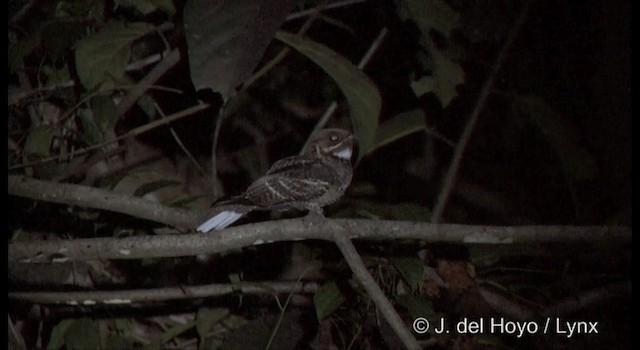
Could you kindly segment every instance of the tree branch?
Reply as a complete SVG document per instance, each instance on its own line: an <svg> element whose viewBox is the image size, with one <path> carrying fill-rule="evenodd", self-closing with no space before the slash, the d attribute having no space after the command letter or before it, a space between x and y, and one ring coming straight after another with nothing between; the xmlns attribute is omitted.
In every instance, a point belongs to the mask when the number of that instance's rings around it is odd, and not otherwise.
<svg viewBox="0 0 640 350"><path fill-rule="evenodd" d="M369 272L357 251L348 237L340 232L333 234L334 241L342 253L349 266L356 277L372 299L391 327L395 332L407 349L421 349L421 347L413 335L387 298L384 293Z"/></svg>
<svg viewBox="0 0 640 350"><path fill-rule="evenodd" d="M614 226L610 227L596 226L535 226L507 227L448 224L435 225L427 223L360 219L326 219L319 223L303 218L297 219L270 221L232 227L210 234L192 234L149 236L140 236L121 238L94 238L48 241L16 241L9 244L8 261L31 263L42 262L61 262L100 259L135 259L139 258L191 256L201 254L214 254L251 246L280 241L307 240L332 240L332 234L340 234L351 238L392 240L397 239L414 239L432 242L445 242L495 244L570 242L616 242L622 244L631 243L631 228ZM144 205L152 205L160 208L155 213L165 213L170 216L172 210L155 203L139 200ZM189 214L185 213L181 220L173 220L194 223L189 227L195 227L195 219L190 220L186 218ZM192 218L199 216L192 213Z"/></svg>
<svg viewBox="0 0 640 350"><path fill-rule="evenodd" d="M187 286L145 289L127 290L93 291L38 292L9 292L9 298L44 304L60 304L89 306L99 304L130 304L140 302L144 302L211 297L226 295L238 292L246 294L299 293L316 293L319 284L312 282L305 283L299 282L265 282L257 283L241 282L239 287L229 284L212 284L196 286Z"/></svg>
<svg viewBox="0 0 640 350"><path fill-rule="evenodd" d="M118 116L124 115L137 101L148 89L151 86L165 74L168 70L174 66L180 61L181 55L178 49L174 49L168 53L169 54L142 79L131 89L118 105Z"/></svg>
<svg viewBox="0 0 640 350"><path fill-rule="evenodd" d="M453 158L445 176L444 182L431 215L431 219L433 223L439 223L456 180L457 174L460 167L463 155L474 129L479 116L493 87L496 78L515 39L527 16L531 3L535 0L527 0L517 20L513 26L494 63L490 73L481 90L475 106L463 131L454 152Z"/></svg>
<svg viewBox="0 0 640 350"><path fill-rule="evenodd" d="M9 176L8 183L8 194L12 195L49 202L73 205L89 208L105 210L127 214L132 216L157 222L176 227L190 228L194 227L199 218L201 213L195 211L166 206L159 203L136 197L120 194L111 191L85 186L50 182L28 178L23 176Z"/></svg>

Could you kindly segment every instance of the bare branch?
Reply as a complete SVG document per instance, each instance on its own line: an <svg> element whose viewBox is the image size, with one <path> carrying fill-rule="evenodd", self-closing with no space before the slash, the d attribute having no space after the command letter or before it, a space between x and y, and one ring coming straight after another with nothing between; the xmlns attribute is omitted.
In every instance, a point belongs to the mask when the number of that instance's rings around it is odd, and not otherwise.
<svg viewBox="0 0 640 350"><path fill-rule="evenodd" d="M365 0L342 0L344 1L339 1L325 5L323 6L327 9L332 9L355 4L367 1ZM291 14L286 17L286 21L290 21L299 18L307 16L312 15L317 11L317 8L313 8Z"/></svg>
<svg viewBox="0 0 640 350"><path fill-rule="evenodd" d="M20 176L9 176L8 189L9 194L49 202L80 206L89 208L105 210L126 214L172 226L189 228L194 227L201 213L195 211L166 206L159 203L136 197L120 194L111 191L85 186L48 182Z"/></svg>
<svg viewBox="0 0 640 350"><path fill-rule="evenodd" d="M502 47L494 63L490 73L481 90L477 101L455 149L453 158L447 171L442 189L441 189L432 213L432 222L439 223L447 203L457 176L464 152L479 116L492 89L495 80L515 39L527 16L531 3L535 0L528 0L526 1L519 17L513 26L509 35Z"/></svg>
<svg viewBox="0 0 640 350"><path fill-rule="evenodd" d="M367 269L349 238L340 232L333 234L334 241L342 253L349 266L356 277L372 299L391 327L398 336L407 349L422 349L414 336L401 318Z"/></svg>
<svg viewBox="0 0 640 350"><path fill-rule="evenodd" d="M206 109L211 105L204 103L200 103L196 105L170 115L165 118L157 120L133 129L128 132L127 133L106 141L84 148L73 153L73 156L78 156L126 138L140 135L156 128L162 126L179 119L186 117L202 110ZM16 165L10 166L8 170L16 170L35 165L49 162L59 160L61 156L52 156L28 163L24 163Z"/></svg>
<svg viewBox="0 0 640 350"><path fill-rule="evenodd" d="M299 282L265 282L257 283L241 282L239 287L231 284L212 284L196 286L187 286L145 289L129 290L88 291L38 292L9 292L9 298L44 304L59 304L89 306L98 304L128 304L144 302L198 298L221 296L239 292L246 294L300 293L316 293L319 284L312 282L305 283Z"/></svg>
<svg viewBox="0 0 640 350"><path fill-rule="evenodd" d="M148 89L148 87L152 85L165 74L168 70L174 66L180 61L181 55L178 49L174 49L157 65L142 79L137 83L135 87L128 91L127 95L123 99L118 106L118 115L121 116L125 114Z"/></svg>
<svg viewBox="0 0 640 350"><path fill-rule="evenodd" d="M305 239L332 240L332 234L341 234L348 237L366 239L415 239L433 242L445 242L499 244L538 242L617 242L624 244L631 242L631 229L627 227L613 227L533 226L511 227L480 226L449 224L435 225L427 223L356 219L326 219L319 223L304 219L296 219L264 222L233 227L210 234L194 234L151 236L142 236L122 238L95 238L49 241L18 241L9 243L8 261L27 262L60 262L99 259L128 259L158 257L173 257L220 253L249 246L280 241L305 240Z"/></svg>

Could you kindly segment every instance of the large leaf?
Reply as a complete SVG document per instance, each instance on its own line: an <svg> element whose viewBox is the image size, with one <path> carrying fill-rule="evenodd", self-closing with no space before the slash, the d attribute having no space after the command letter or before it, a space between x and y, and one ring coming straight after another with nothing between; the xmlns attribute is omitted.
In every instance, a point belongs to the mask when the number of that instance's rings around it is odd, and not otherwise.
<svg viewBox="0 0 640 350"><path fill-rule="evenodd" d="M413 110L401 113L391 118L380 124L376 132L374 146L371 151L386 145L410 134L419 131L424 130L426 126L424 113L422 109Z"/></svg>
<svg viewBox="0 0 640 350"><path fill-rule="evenodd" d="M280 26L289 12L293 9L295 2L291 0L252 0L234 1L212 0L188 0L185 5L184 14L185 35L187 44L192 81L196 89L210 88L215 92L221 93L225 101L234 94L235 88L249 77L262 57L275 32Z"/></svg>
<svg viewBox="0 0 640 350"><path fill-rule="evenodd" d="M155 26L145 23L134 23L126 24L118 22L110 22L98 32L80 40L77 44L75 53L76 69L81 82L86 89L93 89L99 86L106 88L114 87L114 83L124 79L126 66L130 58L130 46L133 41L153 30Z"/></svg>
<svg viewBox="0 0 640 350"><path fill-rule="evenodd" d="M361 71L357 67L342 56L325 46L311 40L281 31L276 34L276 38L284 42L306 56L321 67L337 84L344 94L349 104L351 116L359 143L360 151L360 158L369 153L373 149L381 106L381 98L378 90L374 83Z"/></svg>

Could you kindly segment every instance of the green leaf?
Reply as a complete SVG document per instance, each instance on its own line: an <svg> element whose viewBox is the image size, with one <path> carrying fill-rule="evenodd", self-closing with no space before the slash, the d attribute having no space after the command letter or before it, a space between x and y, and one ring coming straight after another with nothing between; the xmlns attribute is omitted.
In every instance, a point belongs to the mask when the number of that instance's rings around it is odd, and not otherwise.
<svg viewBox="0 0 640 350"><path fill-rule="evenodd" d="M124 79L126 66L130 58L130 46L133 41L152 31L154 26L141 22L126 24L118 22L110 22L98 32L78 41L75 52L76 70L81 82L86 89L93 89L99 87L105 89L113 87L114 83Z"/></svg>
<svg viewBox="0 0 640 350"><path fill-rule="evenodd" d="M376 133L381 106L381 98L378 90L374 83L360 70L356 66L340 55L325 46L305 38L285 32L280 31L275 34L277 38L306 56L321 67L339 86L348 101L355 132L359 142L360 151L359 159L370 152L374 147Z"/></svg>
<svg viewBox="0 0 640 350"><path fill-rule="evenodd" d="M429 51L432 59L432 75L424 77L417 81L410 84L416 96L419 97L430 92L434 93L440 101L443 107L446 107L457 94L456 87L465 82L464 72L459 65L444 55L444 53L432 46Z"/></svg>
<svg viewBox="0 0 640 350"><path fill-rule="evenodd" d="M220 322L223 319L229 315L229 310L226 308L219 308L211 309L202 307L198 310L196 320L197 320L196 329L201 339L201 340L205 337L212 331L214 326Z"/></svg>
<svg viewBox="0 0 640 350"><path fill-rule="evenodd" d="M423 130L426 126L425 121L425 116L423 110L419 109L415 109L415 110L404 112L397 115L380 124L376 132L374 145L372 151L395 141L412 133Z"/></svg>
<svg viewBox="0 0 640 350"><path fill-rule="evenodd" d="M147 194L161 189L167 187L173 187L181 185L180 181L170 180L158 180L148 183L144 184L139 187L134 191L133 196L141 197Z"/></svg>
<svg viewBox="0 0 640 350"><path fill-rule="evenodd" d="M115 133L114 128L118 119L117 107L110 96L96 96L91 101L91 106L95 122L101 131L105 138L115 138Z"/></svg>
<svg viewBox="0 0 640 350"><path fill-rule="evenodd" d="M42 156L50 156L50 150L53 139L55 136L55 128L50 125L42 125L32 129L27 136L24 149L25 153L30 154Z"/></svg>
<svg viewBox="0 0 640 350"><path fill-rule="evenodd" d="M420 283L422 282L423 278L424 269L423 264L418 258L391 258L390 262L394 265L394 266L400 273L408 284L413 289L417 288Z"/></svg>
<svg viewBox="0 0 640 350"><path fill-rule="evenodd" d="M337 286L334 282L329 282L324 285L318 290L314 296L314 303L316 310L317 318L321 321L333 312L339 307L343 304L346 299Z"/></svg>
<svg viewBox="0 0 640 350"><path fill-rule="evenodd" d="M136 342L133 338L133 322L129 319L111 319L107 320L109 327L116 332L108 332L105 342L105 349L132 349L136 348Z"/></svg>
<svg viewBox="0 0 640 350"><path fill-rule="evenodd" d="M596 175L597 171L597 166L595 161L591 154L584 148L580 144L575 127L562 115L554 111L542 98L534 96L527 96L517 99L520 106L524 113L528 116L530 121L540 130L558 156L563 168L567 180L571 183L593 179Z"/></svg>
<svg viewBox="0 0 640 350"><path fill-rule="evenodd" d="M183 324L178 324L170 328L157 339L148 344L143 348L146 350L160 350L163 344L185 332L192 328L197 324L196 320Z"/></svg>
<svg viewBox="0 0 640 350"><path fill-rule="evenodd" d="M433 305L431 301L423 296L416 296L409 294L401 295L395 297L395 299L401 306L405 307L413 319L420 317L427 317L429 320L433 321L437 318L438 314L433 309Z"/></svg>
<svg viewBox="0 0 640 350"><path fill-rule="evenodd" d="M65 338L64 336L69 327L76 321L72 319L66 319L59 322L52 330L49 342L47 345L47 350L56 350L60 349L64 346L65 342Z"/></svg>
<svg viewBox="0 0 640 350"><path fill-rule="evenodd" d="M91 145L98 144L104 141L104 138L102 133L94 118L93 110L88 109L82 109L78 115L82 126L82 139L86 144Z"/></svg>
<svg viewBox="0 0 640 350"><path fill-rule="evenodd" d="M99 326L98 322L87 318L83 318L75 321L72 327L68 329L65 333L66 348L69 350L76 350L97 349L101 348L100 339Z"/></svg>
<svg viewBox="0 0 640 350"><path fill-rule="evenodd" d="M452 99L457 95L456 86L464 83L464 72L461 67L443 52L439 50L430 38L430 31L435 30L440 32L448 42L454 29L459 26L459 15L444 0L398 0L398 13L401 18L411 20L416 23L422 34L421 43L428 55L429 61L427 69L432 72L432 76L426 76L411 84L415 94L419 97L427 93L434 93L439 99L443 107L448 106Z"/></svg>

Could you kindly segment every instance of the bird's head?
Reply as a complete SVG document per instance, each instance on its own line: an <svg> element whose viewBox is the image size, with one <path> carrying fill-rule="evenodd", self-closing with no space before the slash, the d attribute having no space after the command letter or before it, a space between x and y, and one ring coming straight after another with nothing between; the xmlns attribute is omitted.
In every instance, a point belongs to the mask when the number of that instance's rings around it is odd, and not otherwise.
<svg viewBox="0 0 640 350"><path fill-rule="evenodd" d="M304 154L318 156L323 158L328 156L337 158L343 160L350 161L354 151L354 147L356 140L354 136L346 130L338 129L322 129L315 132L311 135L306 149L305 150Z"/></svg>

